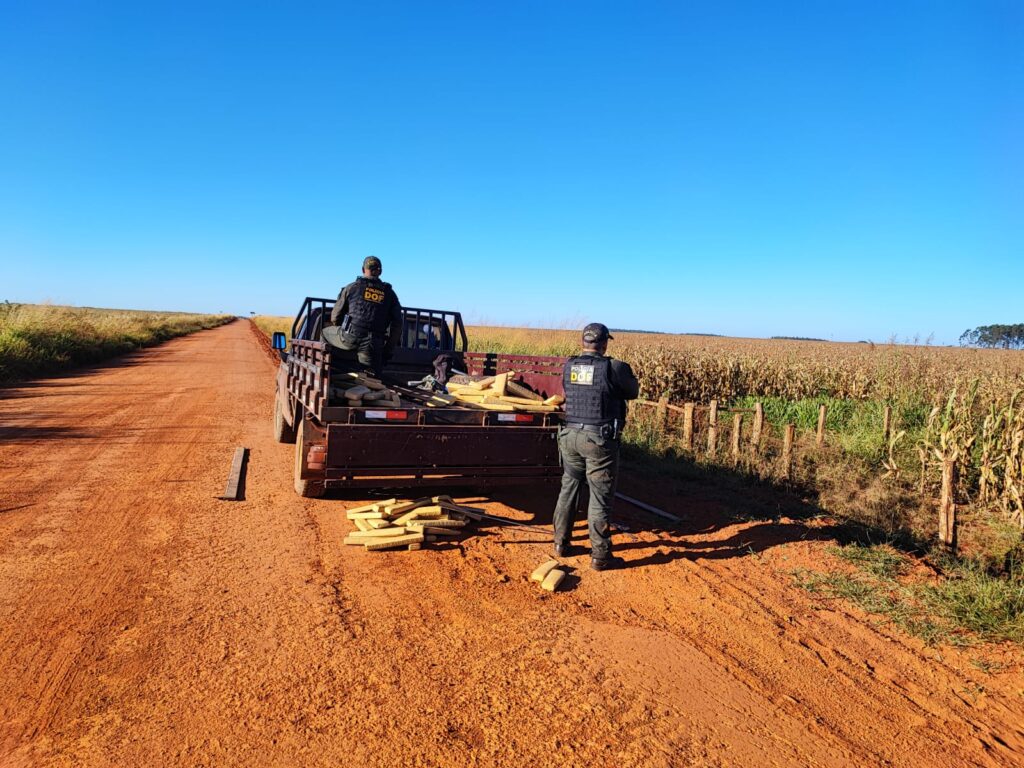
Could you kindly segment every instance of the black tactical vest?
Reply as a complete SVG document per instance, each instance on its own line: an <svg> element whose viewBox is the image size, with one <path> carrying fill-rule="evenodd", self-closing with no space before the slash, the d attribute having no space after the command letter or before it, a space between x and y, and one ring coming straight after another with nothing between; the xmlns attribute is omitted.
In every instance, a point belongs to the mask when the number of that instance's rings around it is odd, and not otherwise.
<svg viewBox="0 0 1024 768"><path fill-rule="evenodd" d="M563 370L563 386L566 400L565 407L567 422L594 425L603 425L610 424L622 415L622 400L614 395L610 377L610 358L596 355L584 355L568 359Z"/></svg>
<svg viewBox="0 0 1024 768"><path fill-rule="evenodd" d="M353 290L348 293L348 316L351 320L351 330L357 334L383 334L389 326L390 312L394 295L390 284L377 279L359 277L353 284Z"/></svg>

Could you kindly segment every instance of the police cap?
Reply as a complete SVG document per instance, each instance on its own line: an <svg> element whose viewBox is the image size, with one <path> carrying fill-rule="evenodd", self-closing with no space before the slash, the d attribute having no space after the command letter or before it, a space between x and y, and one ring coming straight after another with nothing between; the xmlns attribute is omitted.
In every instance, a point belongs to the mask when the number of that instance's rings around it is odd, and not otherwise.
<svg viewBox="0 0 1024 768"><path fill-rule="evenodd" d="M371 255L365 258L362 265L363 269L374 269L381 270L382 266L381 262L379 258Z"/></svg>
<svg viewBox="0 0 1024 768"><path fill-rule="evenodd" d="M604 324L598 323L590 323L583 328L582 338L585 343L599 343L614 338L610 333L608 328Z"/></svg>

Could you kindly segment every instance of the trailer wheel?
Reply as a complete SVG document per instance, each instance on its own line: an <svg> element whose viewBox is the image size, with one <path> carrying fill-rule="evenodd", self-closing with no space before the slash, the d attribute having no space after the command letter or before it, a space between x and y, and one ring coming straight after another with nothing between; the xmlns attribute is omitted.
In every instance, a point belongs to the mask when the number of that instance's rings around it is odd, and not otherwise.
<svg viewBox="0 0 1024 768"><path fill-rule="evenodd" d="M281 398L275 395L274 420L274 436L278 443L294 443L296 439L296 431L294 426L290 426L284 418L283 409L281 405Z"/></svg>
<svg viewBox="0 0 1024 768"><path fill-rule="evenodd" d="M299 496L307 498L320 498L324 493L324 484L322 478L312 478L304 477L306 470L306 428L304 415L301 411L297 415L295 449L294 480L295 491Z"/></svg>

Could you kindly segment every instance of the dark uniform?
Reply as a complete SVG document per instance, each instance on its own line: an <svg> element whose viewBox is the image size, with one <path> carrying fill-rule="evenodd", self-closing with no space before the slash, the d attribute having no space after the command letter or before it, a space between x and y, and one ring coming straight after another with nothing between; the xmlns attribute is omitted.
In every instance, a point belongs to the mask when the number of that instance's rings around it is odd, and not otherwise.
<svg viewBox="0 0 1024 768"><path fill-rule="evenodd" d="M566 362L563 373L566 419L558 438L563 470L561 489L554 515L554 538L556 554L567 554L576 512L581 483L586 479L590 492L588 518L592 565L599 568L611 562L611 546L609 516L615 492L620 435L626 419L626 401L638 397L639 385L629 365L594 352L586 351ZM590 324L584 330L584 342L598 344L612 338L606 327L600 324Z"/></svg>
<svg viewBox="0 0 1024 768"><path fill-rule="evenodd" d="M337 329L325 329L324 338L338 349L356 353L359 364L366 368L372 368L379 378L383 368L385 356L390 357L390 353L399 342L402 328L402 314L399 300L390 284L375 277L361 276L341 290L331 313L331 321ZM364 268L380 269L380 261L375 257L368 257L364 262Z"/></svg>

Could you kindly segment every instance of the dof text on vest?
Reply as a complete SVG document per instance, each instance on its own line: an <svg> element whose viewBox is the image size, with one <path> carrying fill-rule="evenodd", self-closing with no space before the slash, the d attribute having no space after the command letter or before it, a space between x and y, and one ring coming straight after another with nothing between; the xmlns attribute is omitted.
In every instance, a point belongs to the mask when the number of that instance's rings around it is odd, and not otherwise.
<svg viewBox="0 0 1024 768"><path fill-rule="evenodd" d="M388 327L390 304L390 285L378 279L359 277L354 284L354 290L348 295L348 314L351 318L353 329L356 333L364 333L383 334Z"/></svg>
<svg viewBox="0 0 1024 768"><path fill-rule="evenodd" d="M582 355L568 359L563 370L563 385L566 401L565 406L567 422L595 425L610 424L621 415L621 402L614 394L610 378L610 358L596 355Z"/></svg>

